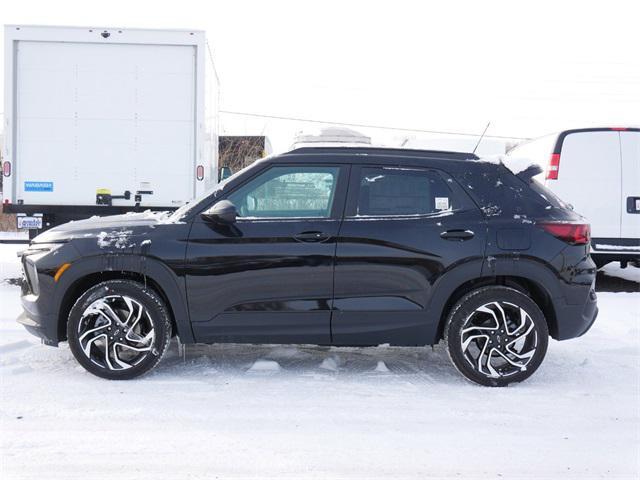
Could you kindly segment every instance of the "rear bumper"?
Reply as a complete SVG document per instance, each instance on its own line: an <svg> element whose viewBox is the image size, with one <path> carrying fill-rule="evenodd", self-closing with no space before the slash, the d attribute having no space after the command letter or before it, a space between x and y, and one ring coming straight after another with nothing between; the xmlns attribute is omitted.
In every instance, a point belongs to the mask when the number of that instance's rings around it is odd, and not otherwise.
<svg viewBox="0 0 640 480"><path fill-rule="evenodd" d="M636 238L592 238L591 243L591 256L603 263L611 261L625 261L640 259L640 239Z"/></svg>
<svg viewBox="0 0 640 480"><path fill-rule="evenodd" d="M557 331L554 337L558 340L565 340L578 337L585 334L591 327L595 321L598 314L597 297L594 289L591 289L588 296L587 300L584 304L574 305L568 304L563 300L556 300L554 307L557 321Z"/></svg>

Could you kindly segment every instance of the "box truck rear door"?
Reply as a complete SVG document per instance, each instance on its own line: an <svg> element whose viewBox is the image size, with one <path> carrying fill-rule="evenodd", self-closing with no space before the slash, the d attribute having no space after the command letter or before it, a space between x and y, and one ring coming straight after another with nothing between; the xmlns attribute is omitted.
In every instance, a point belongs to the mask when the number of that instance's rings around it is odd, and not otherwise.
<svg viewBox="0 0 640 480"><path fill-rule="evenodd" d="M190 199L194 193L195 147L195 47L181 45L115 44L27 41L17 43L16 78L16 147L17 199L22 199L25 204L91 205L96 203L96 188L107 188L115 195L121 195L124 191L151 190L153 195L143 196L143 206L167 206ZM122 200L114 201L114 205L133 205L133 196L130 201Z"/></svg>

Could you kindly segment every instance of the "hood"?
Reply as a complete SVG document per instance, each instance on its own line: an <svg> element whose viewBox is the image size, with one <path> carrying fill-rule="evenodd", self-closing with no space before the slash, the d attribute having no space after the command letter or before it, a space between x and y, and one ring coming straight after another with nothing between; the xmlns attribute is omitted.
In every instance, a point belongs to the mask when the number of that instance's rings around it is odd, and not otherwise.
<svg viewBox="0 0 640 480"><path fill-rule="evenodd" d="M114 232L119 232L138 233L145 230L152 229L161 224L171 224L178 223L170 219L171 212L159 212L146 211L137 213L131 213L101 217L96 216L83 220L69 222L55 227L44 232L33 239L31 243L52 243L71 240L78 238L89 238L110 235Z"/></svg>

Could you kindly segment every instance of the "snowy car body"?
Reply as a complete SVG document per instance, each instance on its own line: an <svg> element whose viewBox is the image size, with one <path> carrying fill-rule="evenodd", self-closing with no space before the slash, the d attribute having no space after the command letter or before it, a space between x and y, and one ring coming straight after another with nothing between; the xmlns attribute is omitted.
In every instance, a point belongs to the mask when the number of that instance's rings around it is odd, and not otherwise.
<svg viewBox="0 0 640 480"><path fill-rule="evenodd" d="M100 288L114 296L114 282L127 281L154 293L155 303L164 305L172 330L182 342L305 343L341 346L389 344L396 345L433 345L447 335L447 323L467 297L484 288L502 288L509 295L524 295L545 320L545 329L534 343L541 344L548 335L560 340L581 336L596 318L595 269L588 250L588 224L528 177L515 175L503 165L480 161L473 154L366 148L305 148L259 161L225 181L217 189L171 215L150 212L84 220L59 226L38 236L22 256L26 280L22 298L24 313L19 321L51 346L83 331L82 322L70 329L68 319L101 309ZM491 385L500 383L499 373L484 371ZM115 377L127 379L134 370L126 368ZM85 292L92 292L90 302L83 306ZM507 298L504 305L516 305Z"/></svg>

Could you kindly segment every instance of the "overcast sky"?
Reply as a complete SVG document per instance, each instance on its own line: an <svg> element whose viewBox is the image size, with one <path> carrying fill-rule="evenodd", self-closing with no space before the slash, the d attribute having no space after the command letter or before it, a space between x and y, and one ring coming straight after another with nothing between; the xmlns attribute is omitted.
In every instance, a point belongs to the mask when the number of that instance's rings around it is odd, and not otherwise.
<svg viewBox="0 0 640 480"><path fill-rule="evenodd" d="M488 134L530 138L570 127L640 124L639 2L535 1L410 2L391 0L385 2L223 1L131 1L4 0L0 6L1 23L201 29L206 31L222 84L221 109L226 110L440 131L481 132L489 119L491 124ZM295 132L313 125L274 120L250 119L222 114L222 133L266 133L279 151L289 145ZM411 134L360 128L376 140L390 142ZM413 136L419 139L431 136L416 132Z"/></svg>

